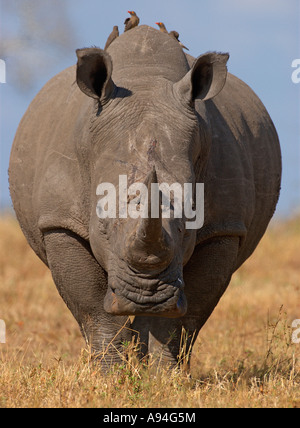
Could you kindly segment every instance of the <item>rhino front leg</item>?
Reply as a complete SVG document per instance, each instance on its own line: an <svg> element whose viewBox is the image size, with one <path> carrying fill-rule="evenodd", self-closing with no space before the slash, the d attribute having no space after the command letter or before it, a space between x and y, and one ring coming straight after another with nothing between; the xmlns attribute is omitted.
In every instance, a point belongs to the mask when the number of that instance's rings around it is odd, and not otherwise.
<svg viewBox="0 0 300 428"><path fill-rule="evenodd" d="M236 266L239 247L239 237L224 236L196 247L191 259L184 269L185 291L188 303L188 310L186 316L176 319L152 317L136 317L132 327L137 331L141 342L141 349L143 354L149 353L155 356L158 362L174 367L179 363L187 363L188 368L193 345L201 329L213 311L227 287Z"/></svg>
<svg viewBox="0 0 300 428"><path fill-rule="evenodd" d="M103 308L103 302L107 286L107 278L105 272L95 259L87 242L78 236L67 230L54 230L44 234L48 264L58 291L75 318L87 343L100 360L106 370L114 364L122 361L122 343L126 340L131 341L128 317L118 316L112 316L106 313Z"/></svg>
<svg viewBox="0 0 300 428"><path fill-rule="evenodd" d="M141 354L143 356L149 354L157 366L164 366L168 368L175 368L178 364L188 368L189 366L190 356L193 344L198 334L200 327L199 322L197 318L190 318L189 316L177 319L158 317L136 317L132 325L133 329L136 333L140 342Z"/></svg>

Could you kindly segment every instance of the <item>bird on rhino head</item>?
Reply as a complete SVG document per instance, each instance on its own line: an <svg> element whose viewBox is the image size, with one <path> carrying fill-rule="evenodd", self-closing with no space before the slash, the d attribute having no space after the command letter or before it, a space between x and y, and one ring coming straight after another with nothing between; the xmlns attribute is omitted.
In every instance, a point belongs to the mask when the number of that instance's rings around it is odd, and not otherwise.
<svg viewBox="0 0 300 428"><path fill-rule="evenodd" d="M124 23L125 25L125 27L124 32L125 32L139 25L140 20L139 18L134 11L128 11L128 12L131 16L131 17L126 19Z"/></svg>
<svg viewBox="0 0 300 428"><path fill-rule="evenodd" d="M168 32L164 24L165 23L159 22L155 23L159 26L161 32L168 34L172 37L175 38L183 49L190 50L180 42L179 37L179 33L176 31L172 31Z"/></svg>
<svg viewBox="0 0 300 428"><path fill-rule="evenodd" d="M109 36L107 40L106 44L104 48L104 50L107 50L111 43L118 37L119 37L119 31L118 26L115 26L114 25L113 30Z"/></svg>

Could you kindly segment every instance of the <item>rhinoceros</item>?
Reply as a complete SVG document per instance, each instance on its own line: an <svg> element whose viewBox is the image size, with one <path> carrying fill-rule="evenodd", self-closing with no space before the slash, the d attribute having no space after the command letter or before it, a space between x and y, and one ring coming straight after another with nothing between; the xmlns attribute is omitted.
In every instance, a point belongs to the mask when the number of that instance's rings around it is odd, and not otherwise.
<svg viewBox="0 0 300 428"><path fill-rule="evenodd" d="M201 328L208 319L230 282L232 275L253 252L263 235L274 213L280 192L281 172L281 157L279 141L274 125L261 101L245 83L227 71L228 53L209 52L194 58L184 53L177 41L153 28L143 25L123 34L111 44L107 51L95 47L77 49L77 64L66 69L51 79L34 98L19 125L12 148L9 171L10 191L16 215L25 236L33 250L50 269L58 291L75 318L85 339L106 368L121 361L124 342L139 336L142 355L160 355L160 361L170 366L178 364L181 335L184 330L190 351ZM187 227L187 217L174 215L174 200L170 196L169 216L164 216L160 192L158 213L151 215L151 201L148 194L148 215L123 216L99 216L99 184L109 183L119 192L120 177L126 177L128 185L142 182L150 191L163 183L191 184L194 198L196 184L204 185L204 220L198 228ZM140 202L138 191L135 198L128 194L125 204L135 204L137 214Z"/></svg>

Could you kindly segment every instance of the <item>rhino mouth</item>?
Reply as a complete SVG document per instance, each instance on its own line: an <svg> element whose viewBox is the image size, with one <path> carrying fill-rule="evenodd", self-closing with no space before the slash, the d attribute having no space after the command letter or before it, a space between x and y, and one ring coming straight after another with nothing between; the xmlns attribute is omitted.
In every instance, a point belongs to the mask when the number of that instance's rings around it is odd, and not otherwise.
<svg viewBox="0 0 300 428"><path fill-rule="evenodd" d="M157 316L173 318L181 317L186 313L187 307L187 302L184 293L184 284L182 276L177 269L170 279L170 272L165 272L157 278L153 278L149 275L137 274L138 273L110 272L108 279L108 288L104 302L104 309L109 313L114 315Z"/></svg>

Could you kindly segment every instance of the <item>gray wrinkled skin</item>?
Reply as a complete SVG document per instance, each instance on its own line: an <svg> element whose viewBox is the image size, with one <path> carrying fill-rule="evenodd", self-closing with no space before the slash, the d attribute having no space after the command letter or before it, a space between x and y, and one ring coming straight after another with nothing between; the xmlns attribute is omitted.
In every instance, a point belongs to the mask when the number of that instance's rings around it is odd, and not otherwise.
<svg viewBox="0 0 300 428"><path fill-rule="evenodd" d="M229 284L233 272L251 255L265 231L275 209L279 194L281 175L281 159L279 143L275 128L266 110L258 98L246 84L226 71L227 54L209 53L196 59L184 54L178 43L167 35L147 26L140 26L122 35L111 44L106 52L96 48L77 50L78 63L52 78L33 100L19 126L12 149L9 172L11 195L18 220L31 247L50 269L59 292L76 319L84 336L96 353L105 351L104 366L120 361L121 343L136 334L141 340L143 353L159 354L162 361L172 365L176 364L182 327L195 339ZM99 219L96 213L97 200L96 190L99 183L108 182L117 185L120 174L128 175L128 184L141 181L150 186L152 182L205 183L205 220L200 230L185 230L185 219ZM136 316L131 326L127 315Z"/></svg>

